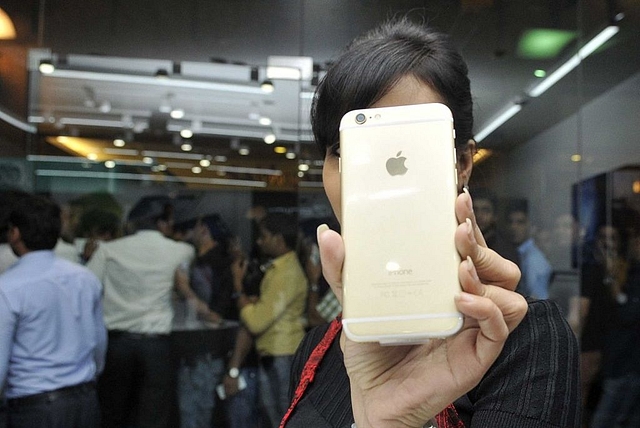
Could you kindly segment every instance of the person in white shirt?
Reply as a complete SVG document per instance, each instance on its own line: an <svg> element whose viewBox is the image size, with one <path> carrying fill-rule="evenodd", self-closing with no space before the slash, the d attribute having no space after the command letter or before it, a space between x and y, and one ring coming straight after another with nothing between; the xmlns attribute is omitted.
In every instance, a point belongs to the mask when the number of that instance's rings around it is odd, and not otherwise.
<svg viewBox="0 0 640 428"><path fill-rule="evenodd" d="M128 221L136 227L137 231L131 235L101 243L86 265L101 279L104 287L104 309L105 323L109 332L109 340L105 369L97 384L103 419L103 428L131 426L158 427L169 427L176 407L175 378L175 368L172 361L170 336L173 318L172 293L176 287L184 297L192 297L192 291L186 286L175 281L176 270L182 265L190 264L196 252L190 244L175 241L167 237L172 225L172 210L166 209L170 202L168 198L145 199L130 212ZM208 312L207 305L200 301L199 312Z"/></svg>

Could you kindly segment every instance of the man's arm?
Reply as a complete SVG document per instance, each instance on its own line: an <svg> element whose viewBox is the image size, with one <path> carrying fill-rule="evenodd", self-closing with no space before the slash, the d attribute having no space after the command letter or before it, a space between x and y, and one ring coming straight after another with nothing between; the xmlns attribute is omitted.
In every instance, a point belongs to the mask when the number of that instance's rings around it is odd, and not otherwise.
<svg viewBox="0 0 640 428"><path fill-rule="evenodd" d="M245 327L241 325L237 332L233 351L227 365L227 371L223 380L227 396L231 396L239 392L238 385L238 377L230 377L230 369L240 369L246 357L251 350L253 345L253 337L249 331Z"/></svg>
<svg viewBox="0 0 640 428"><path fill-rule="evenodd" d="M179 295L185 299L195 302L195 306L198 317L206 321L216 324L222 322L222 317L217 313L211 310L206 303L198 297L191 287L189 281L189 276L183 267L178 267L175 272L174 277L174 286Z"/></svg>
<svg viewBox="0 0 640 428"><path fill-rule="evenodd" d="M94 309L93 313L96 338L96 347L94 351L94 358L96 365L96 377L104 370L107 346L107 331L104 323L104 319L102 307L102 300L99 293L94 303Z"/></svg>
<svg viewBox="0 0 640 428"><path fill-rule="evenodd" d="M12 311L7 300L3 293L0 293L0 390L3 390L6 379L11 353L14 333L17 326L17 318Z"/></svg>

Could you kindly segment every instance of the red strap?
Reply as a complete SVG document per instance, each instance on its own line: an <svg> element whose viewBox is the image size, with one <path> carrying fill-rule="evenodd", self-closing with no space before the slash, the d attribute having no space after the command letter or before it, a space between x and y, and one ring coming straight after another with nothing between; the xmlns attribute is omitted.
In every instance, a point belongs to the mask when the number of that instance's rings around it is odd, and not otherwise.
<svg viewBox="0 0 640 428"><path fill-rule="evenodd" d="M464 423L460 419L453 403L447 406L444 410L437 414L435 418L436 422L438 428L465 428Z"/></svg>
<svg viewBox="0 0 640 428"><path fill-rule="evenodd" d="M318 367L327 351L342 328L341 317L337 317L331 323L327 331L317 346L314 348L303 369L300 380L296 388L292 401L278 428L284 428L295 408L309 385L314 379ZM446 408L435 417L438 428L466 428L460 419L453 404L449 404Z"/></svg>
<svg viewBox="0 0 640 428"><path fill-rule="evenodd" d="M342 326L340 317L336 317L331 323L328 330L318 345L313 350L303 369L300 380L297 386L291 403L281 422L279 427L283 428L290 417L293 411L309 385L313 380L318 367L331 344L340 331Z"/></svg>

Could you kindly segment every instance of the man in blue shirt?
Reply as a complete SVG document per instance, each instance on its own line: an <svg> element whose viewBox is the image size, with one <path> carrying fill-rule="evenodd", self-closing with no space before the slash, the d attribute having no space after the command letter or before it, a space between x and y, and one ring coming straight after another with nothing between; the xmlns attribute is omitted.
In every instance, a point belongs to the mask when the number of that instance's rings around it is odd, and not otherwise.
<svg viewBox="0 0 640 428"><path fill-rule="evenodd" d="M531 229L526 204L522 201L511 203L507 211L507 221L511 239L517 247L520 259L520 267L522 274L521 280L516 291L524 295L539 299L547 299L549 295L548 289L553 269L543 253L536 245L531 235Z"/></svg>
<svg viewBox="0 0 640 428"><path fill-rule="evenodd" d="M99 426L99 409L95 387L95 379L103 367L107 341L101 305L101 284L97 277L81 265L64 260L56 256L53 251L60 233L60 208L50 200L37 196L29 196L16 203L8 218L7 240L19 260L0 276L0 385L4 385L8 408L8 428L44 428L62 426L69 428L91 428Z"/></svg>

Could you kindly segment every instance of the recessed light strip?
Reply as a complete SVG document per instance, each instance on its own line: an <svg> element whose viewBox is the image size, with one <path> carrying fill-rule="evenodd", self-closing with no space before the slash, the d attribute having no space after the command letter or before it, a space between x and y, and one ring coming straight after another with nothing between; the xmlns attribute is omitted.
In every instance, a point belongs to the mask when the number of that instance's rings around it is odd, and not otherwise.
<svg viewBox="0 0 640 428"><path fill-rule="evenodd" d="M476 134L474 139L476 142L480 142L499 127L506 122L515 115L522 109L522 105L518 104L513 104L502 113L496 117L486 125Z"/></svg>
<svg viewBox="0 0 640 428"><path fill-rule="evenodd" d="M27 161L42 162L65 163L88 163L86 162L94 163L98 163L94 161L91 161L84 157L51 156L43 155L27 155L26 157Z"/></svg>
<svg viewBox="0 0 640 428"><path fill-rule="evenodd" d="M266 182L262 181L223 179L208 178L188 177L179 177L162 175L106 172L76 171L46 170L36 170L35 174L39 176L54 177L83 178L114 179L144 181L173 182L181 183L186 182L200 184L212 184L234 186L263 188L267 186Z"/></svg>
<svg viewBox="0 0 640 428"><path fill-rule="evenodd" d="M203 154L191 153L178 152L160 151L156 151L144 150L140 153L143 156L158 158L182 159L199 160L205 156Z"/></svg>
<svg viewBox="0 0 640 428"><path fill-rule="evenodd" d="M4 111L4 109L0 108L0 119L9 124L23 131L33 134L37 134L37 128L22 121L10 114Z"/></svg>
<svg viewBox="0 0 640 428"><path fill-rule="evenodd" d="M226 83L210 82L171 78L163 79L159 79L154 76L139 76L113 73L76 70L68 70L56 68L54 72L46 76L48 77L74 79L81 79L105 82L113 82L137 84L172 87L229 92L243 93L259 95L269 95L257 86L252 86Z"/></svg>
<svg viewBox="0 0 640 428"><path fill-rule="evenodd" d="M260 168L237 167L231 166L211 166L207 168L209 170L236 173L260 174L265 175L280 176L284 174L281 170Z"/></svg>
<svg viewBox="0 0 640 428"><path fill-rule="evenodd" d="M531 97L538 97L574 69L588 56L619 32L619 27L613 25L607 27L587 43L575 54L571 57L563 64L538 84L531 89L527 94Z"/></svg>

